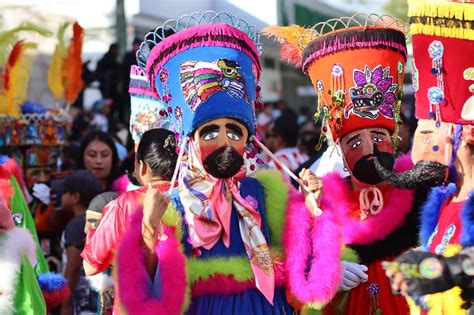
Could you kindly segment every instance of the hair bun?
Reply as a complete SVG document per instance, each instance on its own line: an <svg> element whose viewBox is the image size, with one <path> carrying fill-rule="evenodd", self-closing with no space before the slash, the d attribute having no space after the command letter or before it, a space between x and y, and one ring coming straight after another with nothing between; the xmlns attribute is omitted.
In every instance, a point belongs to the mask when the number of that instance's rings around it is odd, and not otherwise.
<svg viewBox="0 0 474 315"><path fill-rule="evenodd" d="M164 142L163 148L172 153L176 153L176 139L175 134L167 136L167 137Z"/></svg>

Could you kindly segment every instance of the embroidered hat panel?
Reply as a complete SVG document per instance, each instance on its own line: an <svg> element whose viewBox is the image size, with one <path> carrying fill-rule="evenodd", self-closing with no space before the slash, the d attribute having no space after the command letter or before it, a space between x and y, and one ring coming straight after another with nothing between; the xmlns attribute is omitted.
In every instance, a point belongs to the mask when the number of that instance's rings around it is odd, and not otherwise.
<svg viewBox="0 0 474 315"><path fill-rule="evenodd" d="M413 87L415 91L415 111L417 119L427 119L436 120L438 125L442 122L465 124L474 124L474 4L442 1L410 0L409 5L410 30L412 34L413 48Z"/></svg>
<svg viewBox="0 0 474 315"><path fill-rule="evenodd" d="M169 35L158 39L155 46L146 40L138 53L138 59L146 68L147 75L152 87L166 106L167 112L178 132L183 136L189 136L199 125L217 118L226 117L238 120L246 126L250 134L255 134L255 118L254 109L261 69L259 58L260 49L259 36L255 29L243 21L224 13L206 12L201 15L193 14L194 18L181 18L174 22ZM163 30L171 23L166 22L164 26L157 29L158 37L165 34ZM147 63L142 63L145 55Z"/></svg>
<svg viewBox="0 0 474 315"><path fill-rule="evenodd" d="M404 67L406 60L406 54L405 35L400 31L377 26L359 26L334 31L315 38L306 48L303 57L303 71L309 75L318 97L318 106L317 110L327 124L335 140L353 131L365 128L376 127L384 128L393 133L399 120L400 102L402 91Z"/></svg>
<svg viewBox="0 0 474 315"><path fill-rule="evenodd" d="M130 79L129 90L131 105L130 130L134 143L138 144L143 134L150 129L159 128L163 128L174 131L175 127L171 122L170 115L165 105L156 95L152 90L145 73L139 66L132 65L130 73Z"/></svg>

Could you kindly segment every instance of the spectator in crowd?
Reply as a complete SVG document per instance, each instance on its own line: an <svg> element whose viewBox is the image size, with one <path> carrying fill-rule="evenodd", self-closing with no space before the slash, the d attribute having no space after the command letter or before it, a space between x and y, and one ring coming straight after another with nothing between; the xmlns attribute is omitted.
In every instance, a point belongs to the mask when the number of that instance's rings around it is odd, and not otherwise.
<svg viewBox="0 0 474 315"><path fill-rule="evenodd" d="M62 304L61 314L82 314L85 312L96 312L97 308L97 295L91 292L82 267L82 259L78 248L83 242L85 238L84 228L85 226L85 213L90 202L94 197L101 193L102 189L102 183L93 173L85 170L80 170L72 173L65 178L63 186L63 193L61 197L63 209L73 211L75 217L67 224L62 237L63 254L64 276L68 281L71 292L71 298Z"/></svg>
<svg viewBox="0 0 474 315"><path fill-rule="evenodd" d="M141 39L135 38L132 44L132 49L125 54L122 61L121 66L121 89L120 93L121 99L121 106L119 110L119 118L121 123L128 125L130 116L130 96L128 91L130 82L130 69L132 65L137 65L136 55L141 43Z"/></svg>
<svg viewBox="0 0 474 315"><path fill-rule="evenodd" d="M109 120L111 111L111 107L113 102L111 99L101 99L93 103L92 110L92 119L91 124L94 129L100 130L104 132L108 132L109 128Z"/></svg>
<svg viewBox="0 0 474 315"><path fill-rule="evenodd" d="M308 159L307 155L301 152L297 145L298 144L299 128L297 121L296 115L288 113L286 109L284 114L282 115L272 123L270 124L269 129L266 135L266 142L269 148L282 163L292 170L294 170ZM271 167L275 167L279 168L272 160L267 164Z"/></svg>
<svg viewBox="0 0 474 315"><path fill-rule="evenodd" d="M112 314L112 310L114 298L114 282L111 274L112 270L109 268L103 272L103 273L87 277L92 289L98 293L99 301L99 307L98 314L102 314L107 315ZM98 195L94 198L91 201L86 212L86 222L84 230L85 234L93 233L100 222L103 211L107 204L113 201L119 194L115 192L105 192ZM85 244L81 244L80 249L83 250Z"/></svg>
<svg viewBox="0 0 474 315"><path fill-rule="evenodd" d="M92 131L83 138L79 151L79 155L78 168L88 170L94 173L101 181L105 190L110 190L114 181L120 176L119 169L119 160L118 155L114 141L111 136L101 131Z"/></svg>
<svg viewBox="0 0 474 315"><path fill-rule="evenodd" d="M305 154L310 158L315 157L313 156L318 155L316 149L320 136L321 129L321 125L319 122L316 126L313 121L309 120L302 124L299 133L298 147L299 147L301 152Z"/></svg>
<svg viewBox="0 0 474 315"><path fill-rule="evenodd" d="M117 60L119 55L119 45L116 43L114 43L109 46L109 50L107 52L98 62L96 70L96 77L99 82L99 88L101 92L104 99L109 98L113 100L112 116L114 117L114 120L119 121L120 113L120 100L118 96L118 90L120 69L120 65Z"/></svg>
<svg viewBox="0 0 474 315"><path fill-rule="evenodd" d="M264 103L264 107L262 111L257 115L257 123L259 130L259 132L263 134L267 132L269 124L271 123L273 119L272 115L273 107L274 109L273 103Z"/></svg>
<svg viewBox="0 0 474 315"><path fill-rule="evenodd" d="M280 101L276 102L272 110L272 114L273 120L275 120L280 117L283 114L283 110L288 109L284 100L278 100Z"/></svg>
<svg viewBox="0 0 474 315"><path fill-rule="evenodd" d="M107 204L109 203L119 196L117 192L109 191L108 192L104 192L98 195L92 199L86 211L86 221L84 231L86 234L93 230L99 225L103 211Z"/></svg>
<svg viewBox="0 0 474 315"><path fill-rule="evenodd" d="M85 110L80 108L71 108L71 115L73 119L71 127L68 133L68 139L71 145L78 145L85 134L89 129L90 125L90 118Z"/></svg>
<svg viewBox="0 0 474 315"><path fill-rule="evenodd" d="M305 124L307 122L311 122L312 120L312 114L309 107L305 106L302 106L300 109L300 113L298 117L298 124L301 126Z"/></svg>
<svg viewBox="0 0 474 315"><path fill-rule="evenodd" d="M149 130L144 133L137 148L135 167L135 173L140 183L144 186L136 190L128 191L107 205L103 212L101 222L93 234L89 233L87 237L85 247L81 255L84 259L84 269L88 275L94 275L107 269L111 264L114 257L114 252L127 228L130 217L135 211L141 211L142 207L142 200L146 192L150 187L165 192L169 190L171 177L176 165L177 158L175 138L174 133L164 129L159 128Z"/></svg>

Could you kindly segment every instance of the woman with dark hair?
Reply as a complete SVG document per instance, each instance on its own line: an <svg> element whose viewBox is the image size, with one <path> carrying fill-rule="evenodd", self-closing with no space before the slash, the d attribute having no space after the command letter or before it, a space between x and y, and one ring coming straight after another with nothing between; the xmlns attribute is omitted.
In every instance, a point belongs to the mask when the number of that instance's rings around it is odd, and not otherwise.
<svg viewBox="0 0 474 315"><path fill-rule="evenodd" d="M105 191L110 190L113 182L120 176L119 167L119 160L114 141L111 136L104 132L100 131L92 131L85 136L80 145L78 161L78 168L88 170L95 174L103 183Z"/></svg>
<svg viewBox="0 0 474 315"><path fill-rule="evenodd" d="M151 129L143 134L137 149L135 163L135 172L137 179L143 187L136 190L132 190L124 193L107 205L102 212L102 218L97 228L89 232L86 241L84 249L81 255L84 259L84 269L88 275L96 274L105 270L111 263L114 257L114 253L116 248L120 242L122 236L126 231L129 224L129 219L132 214L137 211L142 211L142 201L148 188L156 189L162 192L168 191L170 187L170 182L177 160L175 134L165 129Z"/></svg>

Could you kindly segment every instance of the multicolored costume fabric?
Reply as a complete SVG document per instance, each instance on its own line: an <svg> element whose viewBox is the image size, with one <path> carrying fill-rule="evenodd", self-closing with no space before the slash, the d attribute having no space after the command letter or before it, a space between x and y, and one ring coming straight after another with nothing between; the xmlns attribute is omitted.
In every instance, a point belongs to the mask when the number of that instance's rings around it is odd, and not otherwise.
<svg viewBox="0 0 474 315"><path fill-rule="evenodd" d="M324 214L299 227L315 239L310 246L295 241L286 253L290 270L297 268L307 270L307 278L300 278L296 272L288 279L290 292L301 302L310 307L319 307L326 305L322 313L332 314L337 312L345 314L399 314L408 312L408 306L403 298L394 296L380 263L385 260L390 260L416 244L417 212L425 197L423 192L416 196L413 190L404 191L382 183L376 186L361 182L349 170L352 178L342 178L337 172L324 175L321 205ZM367 17L365 26L353 18L342 18L316 24L313 28L307 29L295 25L287 27L270 27L265 31L268 35L276 37L282 45L282 57L291 63L301 67L310 78L318 97L317 116L323 120L323 139L326 134L341 146L341 138L356 131L377 128L385 129L396 138L406 56L405 36L400 22L380 23L383 18L372 15ZM368 267L368 280L346 293L337 293L342 279L340 261L342 247L352 248L358 255L361 263ZM411 167L410 157L402 157L397 160L395 169L399 172ZM310 261L305 261L304 251L313 253ZM353 189L354 182L361 187L359 192ZM343 154L343 158L347 163L348 157Z"/></svg>
<svg viewBox="0 0 474 315"><path fill-rule="evenodd" d="M0 167L0 180L2 183L2 187L0 194L6 202L8 207L11 209L11 213L16 226L27 229L31 234L36 243L37 263L33 264L36 274L38 275L49 272L49 268L41 248L37 234L33 218L27 204L23 193L14 175L5 170L1 164Z"/></svg>
<svg viewBox="0 0 474 315"><path fill-rule="evenodd" d="M2 280L0 284L0 313L5 314L46 314L46 305L32 266L36 263L37 259L35 251L36 244L31 235L26 229L16 227L9 210L4 200L0 196L0 226L2 230L0 234L0 275Z"/></svg>
<svg viewBox="0 0 474 315"><path fill-rule="evenodd" d="M230 118L244 125L250 136L255 135L254 103L257 99L257 86L261 70L259 58L260 47L259 34L245 22L225 13L206 12L202 14L197 13L168 22L146 37L138 54L139 65L145 69L152 85L166 105L181 144L180 153L185 155L179 160L178 189L172 191L173 207L169 207L162 222L173 230L180 245L174 252L161 250L161 246L168 249L170 239L159 243L158 258L161 292L160 299L153 298L146 280L150 277L139 270L137 279L120 270L130 270L127 253L136 253L142 242L139 228L132 226L119 250L118 266L120 287L128 287L134 283L137 289L133 292L121 291L123 304L128 313L137 314L156 306L152 314L182 312L193 314L289 314L291 310L286 297L285 287L286 271L282 249L283 225L288 215L303 218L310 216L301 194L293 191L278 172L256 172L256 178L247 177L244 167L233 177L222 179L212 177L202 166L201 155L191 137L197 128L203 124L221 118ZM186 280L191 298L177 310L165 299L171 290L187 292L185 283L169 279L161 268L168 270L169 257L165 253L175 256L185 255ZM172 35L165 36L165 30L173 30ZM175 274L183 274L181 270Z"/></svg>
<svg viewBox="0 0 474 315"><path fill-rule="evenodd" d="M420 0L409 0L410 28L413 40L413 67L415 71L413 75L413 83L416 99L415 107L417 119L435 121L437 128L449 128L451 137L448 142L452 144L453 150L457 150L456 139L460 137L460 133L456 134L456 130L461 130L464 125L473 127L474 121L474 87L471 82L474 78L474 62L470 56L474 55L474 4L442 1L432 2ZM433 253L451 256L459 252L463 246L474 246L473 197L472 191L465 201L453 202L454 195L461 188L452 183L446 186L437 187L432 190L422 212L420 237L424 249ZM456 287L445 292L431 295L427 298L427 303L430 308L429 314L467 314L467 310L460 307L463 303L460 289ZM443 148L433 143L432 152L437 152ZM420 310L413 303L412 314L419 314ZM448 161L452 167L457 155L453 154ZM447 141L443 139L441 144Z"/></svg>

